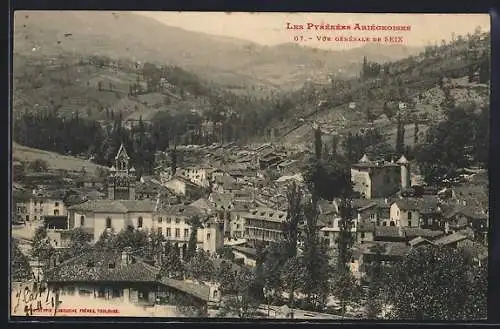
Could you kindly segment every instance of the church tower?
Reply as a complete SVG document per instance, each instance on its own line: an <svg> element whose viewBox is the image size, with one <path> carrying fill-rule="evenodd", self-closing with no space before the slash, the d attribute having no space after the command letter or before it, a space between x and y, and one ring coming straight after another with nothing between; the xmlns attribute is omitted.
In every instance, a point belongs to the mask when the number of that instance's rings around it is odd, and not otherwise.
<svg viewBox="0 0 500 329"><path fill-rule="evenodd" d="M130 159L122 142L115 158L115 165L111 167L109 176L107 181L108 193L108 200L135 200L135 187L136 181L135 170L133 167L129 169L129 161Z"/></svg>

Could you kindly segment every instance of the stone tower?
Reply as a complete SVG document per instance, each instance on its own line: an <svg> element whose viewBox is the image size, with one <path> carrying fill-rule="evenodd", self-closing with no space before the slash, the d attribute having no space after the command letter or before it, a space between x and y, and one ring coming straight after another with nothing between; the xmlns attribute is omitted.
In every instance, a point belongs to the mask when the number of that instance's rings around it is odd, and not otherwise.
<svg viewBox="0 0 500 329"><path fill-rule="evenodd" d="M109 176L107 181L108 193L108 199L113 200L135 200L135 187L136 181L135 170L133 167L129 169L129 161L130 159L122 142L115 158L115 165L111 167Z"/></svg>
<svg viewBox="0 0 500 329"><path fill-rule="evenodd" d="M406 159L404 155L402 155L398 161L396 163L400 166L401 178L401 188L402 190L411 187L410 170L410 164L408 160Z"/></svg>

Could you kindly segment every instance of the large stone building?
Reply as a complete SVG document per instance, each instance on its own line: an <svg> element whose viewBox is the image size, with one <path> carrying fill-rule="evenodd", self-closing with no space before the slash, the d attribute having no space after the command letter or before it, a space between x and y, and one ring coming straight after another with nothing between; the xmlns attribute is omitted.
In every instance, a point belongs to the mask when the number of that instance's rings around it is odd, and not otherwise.
<svg viewBox="0 0 500 329"><path fill-rule="evenodd" d="M108 196L107 200L91 200L69 207L68 229L80 227L93 236L93 242L97 241L105 231L117 233L127 228L131 228L150 232L154 231L162 233L165 238L179 242L179 248L185 247L189 239L190 227L188 220L193 216L202 217L203 223L198 232L198 247L213 253L222 246L223 236L223 229L218 230L218 226L212 214L206 214L197 210L193 207L181 205L176 206L158 207L160 200L136 200L135 188L137 179L133 167L129 169L129 159L125 147L121 145L115 158L115 165L111 169L107 182Z"/></svg>
<svg viewBox="0 0 500 329"><path fill-rule="evenodd" d="M400 191L410 187L410 170L408 161L403 155L397 162L371 161L365 154L359 161L351 167L351 178L354 185L353 187L354 191L359 193L360 197L368 199L375 198L381 198L390 197Z"/></svg>

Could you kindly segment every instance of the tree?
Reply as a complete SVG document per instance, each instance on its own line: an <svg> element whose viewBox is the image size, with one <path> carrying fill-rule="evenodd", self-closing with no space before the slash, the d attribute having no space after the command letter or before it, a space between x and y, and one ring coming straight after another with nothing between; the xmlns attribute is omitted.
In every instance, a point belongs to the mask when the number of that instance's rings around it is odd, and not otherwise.
<svg viewBox="0 0 500 329"><path fill-rule="evenodd" d="M29 163L28 168L30 170L34 172L46 172L48 169L48 164L46 161L39 159L37 159Z"/></svg>
<svg viewBox="0 0 500 329"><path fill-rule="evenodd" d="M198 228L199 228L201 224L200 220L198 216L194 216L189 219L189 224L191 228L190 233L190 235L187 248L185 257L185 261L188 262L195 255L197 248L197 236Z"/></svg>
<svg viewBox="0 0 500 329"><path fill-rule="evenodd" d="M252 282L254 282L255 276L251 270L243 266L235 278L235 286L236 294L232 296L227 296L222 302L219 314L220 317L228 317L249 318L255 315L260 304L252 295L250 291Z"/></svg>
<svg viewBox="0 0 500 329"><path fill-rule="evenodd" d="M220 265L217 269L215 274L215 278L219 285L219 289L223 295L228 294L235 293L236 289L235 284L236 276L232 268L232 264L227 261L222 261Z"/></svg>
<svg viewBox="0 0 500 329"><path fill-rule="evenodd" d="M469 166L473 157L475 145L484 145L485 138L477 130L477 126L478 122L482 122L474 112L472 108L463 106L450 109L446 112L447 116L445 120L430 128L427 133L424 143L417 148L416 153L416 158L425 181L430 184L439 184L444 178L453 176L457 168L463 168ZM477 136L482 136L479 140Z"/></svg>
<svg viewBox="0 0 500 329"><path fill-rule="evenodd" d="M344 316L348 305L353 302L357 294L358 287L355 279L352 275L349 265L351 263L352 253L351 249L354 243L354 236L352 232L354 225L354 215L352 206L352 202L349 195L343 195L339 207L340 216L339 225L339 234L337 240L338 251L337 272L338 276L334 285L334 292L340 300L341 304L341 311Z"/></svg>
<svg viewBox="0 0 500 329"><path fill-rule="evenodd" d="M312 198L306 205L304 210L306 222L303 253L301 258L303 262L304 272L302 288L302 292L307 296L307 303L312 309L320 311L325 305L329 290L330 268L326 248L326 244L321 241L318 234L317 221L318 217L317 198L313 191Z"/></svg>
<svg viewBox="0 0 500 329"><path fill-rule="evenodd" d="M287 244L287 257L292 257L296 256L297 252L297 244L299 232L298 227L303 215L301 202L302 200L302 193L299 186L293 181L288 188L287 195L288 206L287 215L285 220L283 224L284 226L284 230L285 240Z"/></svg>
<svg viewBox="0 0 500 329"><path fill-rule="evenodd" d="M322 148L322 143L321 136L322 136L320 127L315 127L314 130L314 136L315 154L317 160L318 160L322 158L321 156Z"/></svg>
<svg viewBox="0 0 500 329"><path fill-rule="evenodd" d="M287 260L283 268L281 282L282 280L284 290L288 291L288 302L290 307L294 307L295 303L295 291L299 289L304 281L305 274L304 271L304 262L300 257L294 256Z"/></svg>
<svg viewBox="0 0 500 329"><path fill-rule="evenodd" d="M151 231L148 237L146 250L145 255L147 258L154 260L155 264L161 266L163 260L164 252L164 248L163 244L165 239L162 233L157 231Z"/></svg>
<svg viewBox="0 0 500 329"><path fill-rule="evenodd" d="M184 276L184 268L180 256L180 251L178 246L172 244L171 242L167 241L164 246L164 255L162 258L160 274L169 278L177 279L181 280Z"/></svg>
<svg viewBox="0 0 500 329"><path fill-rule="evenodd" d="M373 247L371 251L374 252L374 257L371 262L367 263L366 269L368 284L366 292L365 307L367 319L378 319L382 311L384 298L382 296L384 288L384 279L387 274L387 272L382 264L381 260L382 254L385 250L384 246L378 244Z"/></svg>
<svg viewBox="0 0 500 329"><path fill-rule="evenodd" d="M78 227L71 230L70 237L70 242L68 247L62 252L60 261L67 259L83 254L91 249L91 243L93 236L85 231L82 227Z"/></svg>
<svg viewBox="0 0 500 329"><path fill-rule="evenodd" d="M136 254L141 256L145 256L147 252L148 242L148 235L146 231L138 230L134 229L132 226L128 226L127 228L121 231L116 235L115 246L116 249L121 251L128 247L133 249Z"/></svg>
<svg viewBox="0 0 500 329"><path fill-rule="evenodd" d="M393 307L391 317L402 320L407 319L420 321L433 320L475 320L484 318L487 311L486 269L476 265L470 257L460 249L430 245L413 249L402 262L396 265L389 295L390 302Z"/></svg>
<svg viewBox="0 0 500 329"><path fill-rule="evenodd" d="M107 230L105 230L100 236L97 242L95 243L94 247L99 250L115 250L116 248L116 234Z"/></svg>
<svg viewBox="0 0 500 329"><path fill-rule="evenodd" d="M11 277L12 281L26 282L31 279L32 271L31 267L29 263L29 260L27 256L23 254L19 248L17 240L13 239L11 241Z"/></svg>
<svg viewBox="0 0 500 329"><path fill-rule="evenodd" d="M198 250L195 254L189 261L186 265L186 271L188 276L193 279L200 281L210 281L214 278L215 270L213 261L210 257L209 253L203 250Z"/></svg>
<svg viewBox="0 0 500 329"><path fill-rule="evenodd" d="M40 227L36 229L33 240L32 256L37 257L41 262L48 263L50 260L54 254L54 249L51 245L48 239L47 232L45 227Z"/></svg>

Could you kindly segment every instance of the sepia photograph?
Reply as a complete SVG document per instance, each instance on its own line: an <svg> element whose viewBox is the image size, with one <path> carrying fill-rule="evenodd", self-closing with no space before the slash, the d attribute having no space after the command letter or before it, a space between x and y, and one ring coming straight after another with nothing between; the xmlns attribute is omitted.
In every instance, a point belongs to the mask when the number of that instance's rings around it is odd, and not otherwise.
<svg viewBox="0 0 500 329"><path fill-rule="evenodd" d="M15 11L13 20L12 75L12 130L10 264L10 317L23 320L60 317L103 317L257 319L352 321L356 320L467 321L487 320L489 201L488 170L491 54L490 17L486 14L404 14L243 12Z"/></svg>

